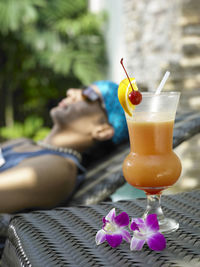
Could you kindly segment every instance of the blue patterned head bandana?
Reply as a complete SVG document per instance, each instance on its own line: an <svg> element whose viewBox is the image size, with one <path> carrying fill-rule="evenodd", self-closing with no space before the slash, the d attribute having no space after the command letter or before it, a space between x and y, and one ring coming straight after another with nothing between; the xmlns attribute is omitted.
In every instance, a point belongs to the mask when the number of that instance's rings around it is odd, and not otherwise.
<svg viewBox="0 0 200 267"><path fill-rule="evenodd" d="M114 130L114 135L112 139L112 141L116 144L118 144L127 139L128 139L128 131L125 116L124 111L119 102L118 97L118 86L117 84L110 81L98 81L93 83L97 86L102 95L104 102L107 115L109 123L113 126Z"/></svg>

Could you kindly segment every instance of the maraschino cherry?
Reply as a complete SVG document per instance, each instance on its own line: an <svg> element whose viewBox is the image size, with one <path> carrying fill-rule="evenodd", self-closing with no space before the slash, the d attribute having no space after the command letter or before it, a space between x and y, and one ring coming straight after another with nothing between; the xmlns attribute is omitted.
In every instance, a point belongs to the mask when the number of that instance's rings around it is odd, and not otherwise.
<svg viewBox="0 0 200 267"><path fill-rule="evenodd" d="M132 91L131 93L130 91L128 98L129 96L129 100L130 100L132 104L137 105L142 101L142 94L138 91Z"/></svg>
<svg viewBox="0 0 200 267"><path fill-rule="evenodd" d="M130 92L128 98L129 96L129 99L133 105L138 105L142 100L142 94L138 91L134 90L133 86L132 85L131 81L127 72L123 64L123 57L120 61L121 64L123 68L130 83L131 89L132 87L132 92Z"/></svg>

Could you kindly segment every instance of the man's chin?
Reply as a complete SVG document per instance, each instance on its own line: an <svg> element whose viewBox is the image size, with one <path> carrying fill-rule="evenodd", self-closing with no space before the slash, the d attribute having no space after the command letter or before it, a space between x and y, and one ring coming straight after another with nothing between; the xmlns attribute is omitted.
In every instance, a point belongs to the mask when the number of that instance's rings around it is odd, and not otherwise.
<svg viewBox="0 0 200 267"><path fill-rule="evenodd" d="M55 107L50 110L50 115L52 119L55 117L57 111L57 107Z"/></svg>
<svg viewBox="0 0 200 267"><path fill-rule="evenodd" d="M62 108L58 106L59 107L55 107L50 110L50 115L54 124L61 124L66 123L67 119L67 114L66 110L65 110Z"/></svg>

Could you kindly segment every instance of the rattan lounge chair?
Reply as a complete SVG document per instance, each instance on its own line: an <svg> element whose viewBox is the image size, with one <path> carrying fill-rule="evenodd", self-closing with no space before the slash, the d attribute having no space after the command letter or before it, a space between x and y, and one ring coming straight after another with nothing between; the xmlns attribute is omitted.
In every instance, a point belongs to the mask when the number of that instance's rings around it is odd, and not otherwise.
<svg viewBox="0 0 200 267"><path fill-rule="evenodd" d="M92 162L91 166L89 167L85 181L81 185L77 191L73 196L69 202L67 206L87 205L96 204L102 201L106 201L112 193L113 193L121 186L125 183L122 172L121 166L125 156L129 153L129 143L127 142L122 144L107 152L97 160ZM184 114L178 114L175 123L173 145L175 147L179 145L179 144L200 132L200 113L191 112ZM0 237L3 241L6 236L8 224L10 219L13 215L5 214L0 214Z"/></svg>
<svg viewBox="0 0 200 267"><path fill-rule="evenodd" d="M82 204L87 205L92 204L96 204L102 201L104 201L121 186L125 183L122 172L122 163L125 157L129 152L129 143L127 142L115 148L112 153L108 153L100 160L94 163L89 169L85 180L73 197L69 203L70 206L75 205ZM175 124L174 131L173 146L176 147L183 142L187 140L196 134L200 132L200 113L189 112L184 114L177 114Z"/></svg>

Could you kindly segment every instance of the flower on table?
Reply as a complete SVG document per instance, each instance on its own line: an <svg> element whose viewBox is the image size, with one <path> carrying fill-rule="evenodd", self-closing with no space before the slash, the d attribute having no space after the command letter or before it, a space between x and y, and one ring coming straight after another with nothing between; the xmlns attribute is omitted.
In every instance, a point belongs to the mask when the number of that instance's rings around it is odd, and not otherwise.
<svg viewBox="0 0 200 267"><path fill-rule="evenodd" d="M111 247L116 247L120 245L123 239L127 242L129 242L130 244L131 237L130 233L126 230L125 231L125 227L129 225L129 217L127 213L123 212L116 216L116 212L114 207L106 216L102 218L103 224L102 229L97 232L96 237L96 244L98 245L104 242L106 240Z"/></svg>
<svg viewBox="0 0 200 267"><path fill-rule="evenodd" d="M163 250L166 246L166 242L165 238L159 231L159 226L156 214L149 214L144 221L142 218L140 218L132 219L130 227L131 230L134 231L133 236L130 243L130 249L133 250L141 250L146 242L149 247L153 250L159 251Z"/></svg>

